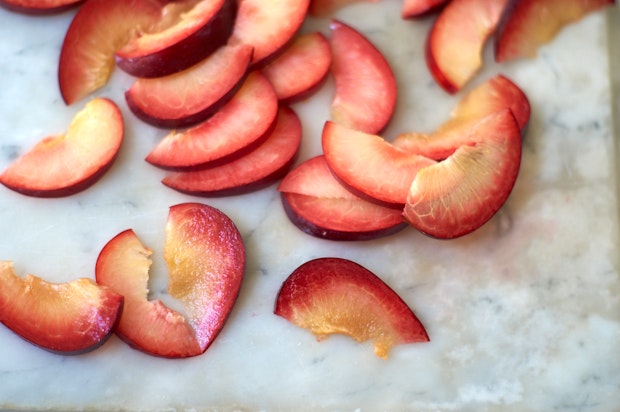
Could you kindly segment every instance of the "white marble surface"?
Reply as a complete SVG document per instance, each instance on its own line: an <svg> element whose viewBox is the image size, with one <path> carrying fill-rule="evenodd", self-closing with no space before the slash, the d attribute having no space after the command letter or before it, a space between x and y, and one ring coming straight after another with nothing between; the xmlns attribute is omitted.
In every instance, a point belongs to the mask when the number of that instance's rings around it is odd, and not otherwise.
<svg viewBox="0 0 620 412"><path fill-rule="evenodd" d="M492 221L470 236L451 241L432 240L409 229L381 241L336 243L305 236L287 221L274 186L254 194L222 199L197 199L168 190L160 182L163 173L142 160L164 132L142 124L131 115L121 95L133 79L117 71L109 86L97 93L115 99L125 114L128 131L117 163L93 188L69 198L44 200L24 197L0 186L0 259L14 261L18 273L31 272L51 281L67 281L79 276L92 277L98 252L109 239L124 229L133 228L145 244L155 250L153 295L165 298L165 274L160 258L167 207L178 202L201 200L223 210L236 222L247 244L248 266L241 293L226 326L212 347L201 357L182 360L157 359L131 349L115 337L93 353L72 357L54 355L28 344L0 326L0 409L104 410L395 411L536 411L607 412L620 410L620 325L618 240L617 149L613 133L606 16L598 12L566 30L535 59L498 66L490 63L475 83L501 71L520 85L529 96L533 109L520 175L509 201ZM310 258L330 255L351 258L376 272L415 310L429 332L431 343L396 347L387 361L375 357L370 344L358 344L345 337L332 337L319 343L308 333L271 314L279 285L294 268ZM71 13L53 17L23 17L0 9L0 169L44 135L63 131L81 104L65 108L56 84L56 61ZM400 87L398 112L385 137L407 130L430 130L447 118L450 109L461 95L447 96L433 82L423 62L423 40L431 21L402 22L399 0L349 6L337 16L361 30L381 48L394 67ZM320 131L329 111L330 83L312 101L294 106L303 119L304 138L300 161L318 153ZM609 21L620 24L617 5ZM325 31L326 20L312 23Z"/></svg>

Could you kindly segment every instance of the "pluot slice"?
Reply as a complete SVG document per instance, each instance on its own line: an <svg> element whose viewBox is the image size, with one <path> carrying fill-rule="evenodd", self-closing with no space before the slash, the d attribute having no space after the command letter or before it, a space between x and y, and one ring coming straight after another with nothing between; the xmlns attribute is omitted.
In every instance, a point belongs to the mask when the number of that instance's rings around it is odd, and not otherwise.
<svg viewBox="0 0 620 412"><path fill-rule="evenodd" d="M124 136L124 124L121 112L114 102L106 98L95 98L75 115L65 134L46 137L40 141L6 168L0 175L0 183L13 190L26 195L38 197L56 197L72 195L89 187L102 177L112 164L119 151Z"/></svg>
<svg viewBox="0 0 620 412"><path fill-rule="evenodd" d="M590 13L594 12L615 4L615 0L547 0L543 1L533 0L510 0L501 19L495 40L495 61L502 62L523 58L534 58L539 48L553 40L558 33L566 26L579 20Z"/></svg>
<svg viewBox="0 0 620 412"><path fill-rule="evenodd" d="M414 18L424 16L436 11L447 4L451 0L404 0L402 5L401 14L402 18Z"/></svg>
<svg viewBox="0 0 620 412"><path fill-rule="evenodd" d="M196 356L205 352L223 328L239 292L245 268L245 251L242 238L234 223L223 212L210 206L198 203L183 203L170 207L166 228L164 255L169 277L168 294L183 304L185 315L169 308L160 301L147 301L147 285L151 251L144 247L132 230L127 230L116 236L104 246L97 261L96 274L99 283L108 285L125 297L125 308L116 332L134 348L153 355L171 358L178 358Z"/></svg>
<svg viewBox="0 0 620 412"><path fill-rule="evenodd" d="M443 160L452 154L460 145L472 143L468 141L473 135L469 132L484 116L510 108L515 117L523 136L529 120L531 108L527 96L514 82L502 75L496 75L468 92L457 104L453 110L450 118L430 134L412 132L399 134L391 143L401 148L437 160Z"/></svg>
<svg viewBox="0 0 620 412"><path fill-rule="evenodd" d="M425 52L426 62L430 72L438 84L449 93L454 93L458 91L473 78L483 65L482 51L487 39L495 32L507 0L451 0L442 10L428 34Z"/></svg>
<svg viewBox="0 0 620 412"><path fill-rule="evenodd" d="M168 75L186 69L202 60L226 43L233 30L237 8L236 0L205 0L196 2L188 11L184 2L172 2L166 6L166 13L173 15L178 15L174 24L160 31L145 34L133 38L115 53L116 63L119 68L136 77L158 77ZM176 7L180 7L180 11L172 10Z"/></svg>
<svg viewBox="0 0 620 412"><path fill-rule="evenodd" d="M317 237L333 240L367 240L374 239L392 234L404 228L406 224L403 219L401 210L383 206L370 202L355 195L340 184L331 172L323 155L308 159L290 171L280 183L278 189L281 193L283 207L289 218L296 226L304 232Z"/></svg>
<svg viewBox="0 0 620 412"><path fill-rule="evenodd" d="M52 283L30 274L22 278L16 275L11 262L3 261L0 264L0 322L24 339L49 351L62 354L79 354L91 351L101 346L113 332L123 308L123 297L105 286L98 285L91 279L81 278L65 283Z"/></svg>
<svg viewBox="0 0 620 412"><path fill-rule="evenodd" d="M276 119L278 108L278 100L275 92L270 82L259 72L252 72L247 77L242 86L228 103L227 103L210 118L192 128L182 131L172 131L156 146L145 159L152 164L164 168L186 168L210 164L227 162L246 154L255 148L271 131Z"/></svg>
<svg viewBox="0 0 620 412"><path fill-rule="evenodd" d="M331 15L336 11L348 5L365 1L374 3L380 0L311 0L309 10L309 15L316 17L325 17Z"/></svg>
<svg viewBox="0 0 620 412"><path fill-rule="evenodd" d="M300 327L308 330L322 340L331 334L344 334L360 342L372 340L375 354L382 358L387 358L390 350L394 345L428 342L429 338L425 328L404 300L374 273L362 266L350 260L332 257L324 257L308 261L295 269L282 285L276 298L275 313Z"/></svg>
<svg viewBox="0 0 620 412"><path fill-rule="evenodd" d="M89 0L80 6L65 35L61 49L58 67L58 76L60 91L66 104L71 104L87 96L107 83L115 65L114 52L126 43L138 32L147 32L156 26L161 17L164 0Z"/></svg>
<svg viewBox="0 0 620 412"><path fill-rule="evenodd" d="M369 134L348 128L335 122L327 121L324 127L322 135L322 145L325 158L329 167L343 184L356 194L366 198L370 198L389 205L401 206L405 204L411 184L419 170L436 162L425 157L399 148L377 135Z"/></svg>
<svg viewBox="0 0 620 412"><path fill-rule="evenodd" d="M211 116L230 100L241 85L247 73L253 50L250 46L237 44L222 47L201 62L187 69L177 73L157 78L140 78L133 84L125 94L128 106L136 116L146 122L156 126L170 128L190 126L205 120Z"/></svg>
<svg viewBox="0 0 620 412"><path fill-rule="evenodd" d="M469 137L471 144L461 146L446 160L420 170L413 181L404 210L404 217L413 226L427 235L438 238L447 239L463 236L477 229L489 220L505 202L512 190L518 174L521 156L521 139L519 126L510 110L506 109L483 118L471 132L473 136Z"/></svg>
<svg viewBox="0 0 620 412"><path fill-rule="evenodd" d="M164 185L181 192L201 196L225 196L250 192L271 184L284 176L293 164L301 142L301 123L296 113L290 108L284 106L279 109L275 126L272 132L262 144L249 153L239 158L223 164L198 170L176 172L167 175L162 181Z"/></svg>
<svg viewBox="0 0 620 412"><path fill-rule="evenodd" d="M286 49L273 61L261 70L273 85L279 100L287 104L307 98L319 87L328 76L331 65L331 50L327 39L320 31L297 36Z"/></svg>
<svg viewBox="0 0 620 412"><path fill-rule="evenodd" d="M384 129L394 113L397 95L397 86L393 71L382 53L361 33L350 26L333 19L330 26L331 30L332 66L331 71L335 81L335 93L331 105L332 120L351 128L368 133L378 133Z"/></svg>
<svg viewBox="0 0 620 412"><path fill-rule="evenodd" d="M0 0L0 6L12 11L27 14L40 15L60 13L78 6L85 0Z"/></svg>
<svg viewBox="0 0 620 412"><path fill-rule="evenodd" d="M252 46L254 50L252 64L254 68L265 64L285 48L298 32L305 20L310 0L239 0L239 8L232 36L231 42L238 42Z"/></svg>

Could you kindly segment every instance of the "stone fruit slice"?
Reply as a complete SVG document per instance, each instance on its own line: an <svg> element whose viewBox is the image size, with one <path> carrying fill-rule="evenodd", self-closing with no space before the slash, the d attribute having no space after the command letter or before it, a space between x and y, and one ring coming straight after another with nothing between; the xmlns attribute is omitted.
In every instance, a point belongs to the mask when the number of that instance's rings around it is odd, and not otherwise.
<svg viewBox="0 0 620 412"><path fill-rule="evenodd" d="M98 285L90 279L82 278L66 283L51 283L33 275L27 275L23 278L16 275L11 262L3 261L0 264L0 321L23 339L49 351L62 354L79 354L91 351L102 345L112 333L121 314L123 303L123 297L105 286Z"/></svg>
<svg viewBox="0 0 620 412"><path fill-rule="evenodd" d="M276 298L275 314L312 333L320 340L331 334L344 334L360 342L369 340L373 342L375 354L382 358L387 358L391 348L395 345L425 342L429 341L425 328L402 298L372 272L355 262L340 258L327 257L308 261L293 271L283 284Z"/></svg>
<svg viewBox="0 0 620 412"><path fill-rule="evenodd" d="M309 14L315 17L325 17L331 15L336 11L348 5L365 1L370 2L377 2L380 0L311 0L309 10Z"/></svg>
<svg viewBox="0 0 620 412"><path fill-rule="evenodd" d="M301 141L301 123L296 113L288 107L284 106L279 109L274 130L260 146L244 156L223 164L198 170L174 172L168 175L162 180L163 184L171 188L184 193L201 196L226 196L251 192L273 183L284 176L292 165L296 157Z"/></svg>
<svg viewBox="0 0 620 412"><path fill-rule="evenodd" d="M335 82L335 93L331 105L332 120L350 128L368 133L378 133L384 129L394 113L397 95L397 85L392 69L383 55L366 37L353 28L337 20L333 20L330 25L331 31L330 43L332 50L332 72Z"/></svg>
<svg viewBox="0 0 620 412"><path fill-rule="evenodd" d="M0 6L12 11L25 14L40 15L53 14L62 12L81 5L84 0L0 0Z"/></svg>
<svg viewBox="0 0 620 412"><path fill-rule="evenodd" d="M192 357L204 353L221 331L237 298L245 268L245 251L242 238L233 222L222 212L210 206L197 203L183 203L171 207L166 226L164 257L168 269L169 279L168 294L183 304L184 314L171 309L159 301L147 301L147 285L151 251L142 244L132 230L122 232L107 243L99 254L96 266L96 281L109 287L125 297L125 308L116 332L124 340L133 347L146 353L158 356L172 358Z"/></svg>
<svg viewBox="0 0 620 412"><path fill-rule="evenodd" d="M404 18L414 18L424 16L429 14L439 9L449 2L449 0L404 0L402 5L401 16Z"/></svg>
<svg viewBox="0 0 620 412"><path fill-rule="evenodd" d="M50 136L43 139L12 163L0 175L0 183L13 190L26 195L40 197L56 197L72 195L89 187L102 177L112 164L120 148L124 133L124 125L121 112L114 102L105 98L95 98L76 114L68 128L66 134Z"/></svg>

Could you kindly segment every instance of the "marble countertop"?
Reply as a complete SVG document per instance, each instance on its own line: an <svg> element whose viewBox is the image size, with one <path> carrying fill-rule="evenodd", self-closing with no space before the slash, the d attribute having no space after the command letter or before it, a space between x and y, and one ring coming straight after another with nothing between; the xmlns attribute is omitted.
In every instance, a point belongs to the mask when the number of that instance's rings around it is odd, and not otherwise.
<svg viewBox="0 0 620 412"><path fill-rule="evenodd" d="M128 110L122 95L133 79L117 70L110 84L96 94L113 98L125 114L127 133L119 158L110 171L93 187L72 197L57 199L29 199L0 186L0 259L13 261L18 274L32 273L50 281L61 282L84 276L93 277L96 258L104 244L122 230L133 228L146 245L155 251L151 287L153 297L165 299L166 276L161 255L168 206L185 201L201 201L219 208L235 221L246 242L248 265L240 296L222 333L203 356L181 360L159 359L140 353L114 337L93 353L70 357L51 354L25 342L4 327L0 327L0 410L45 410L308 411L522 412L537 411L604 412L620 411L620 312L617 129L615 138L611 114L620 120L620 86L609 74L611 64L620 74L620 62L608 57L608 36L620 23L618 5L603 13L594 14L565 30L534 59L495 66L486 52L487 65L474 84L500 71L519 84L531 100L532 111L519 178L507 203L489 223L469 236L449 241L432 240L410 228L382 240L359 242L329 242L300 233L285 217L275 185L249 195L214 199L190 197L171 190L159 183L164 173L143 160L165 132L140 123ZM396 346L385 361L375 356L370 344L360 344L340 335L318 342L311 334L272 314L276 293L287 275L304 261L321 256L347 257L373 270L411 306L427 328L431 343ZM80 103L66 108L58 92L56 77L58 52L73 12L51 17L26 17L0 9L0 169L43 136L64 131ZM445 120L460 95L448 96L432 81L423 60L423 42L432 20L402 21L399 2L385 1L346 7L336 16L364 32L384 53L393 66L400 86L397 116L384 134L388 138L404 130L429 131ZM320 152L320 130L329 115L331 82L309 101L292 106L302 118L304 133L299 162ZM327 20L309 22L304 30L327 29Z"/></svg>

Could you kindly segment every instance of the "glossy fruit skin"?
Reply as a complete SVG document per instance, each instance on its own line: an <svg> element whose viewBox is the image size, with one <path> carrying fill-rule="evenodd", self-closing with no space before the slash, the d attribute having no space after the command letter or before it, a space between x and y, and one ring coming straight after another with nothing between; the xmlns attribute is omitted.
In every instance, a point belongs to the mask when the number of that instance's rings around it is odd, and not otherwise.
<svg viewBox="0 0 620 412"><path fill-rule="evenodd" d="M32 275L27 275L22 279L14 274L11 262L2 261L0 265L0 321L19 336L35 345L51 352L66 355L76 355L92 351L105 343L115 328L123 308L123 297L106 287L96 284L93 280L86 278L77 279L67 283L51 283Z"/></svg>
<svg viewBox="0 0 620 412"><path fill-rule="evenodd" d="M189 34L184 38L168 46L145 55L127 52L121 49L115 53L116 66L135 77L148 78L166 76L184 70L206 58L220 47L224 46L232 33L237 11L237 0L225 0L220 8L204 26Z"/></svg>
<svg viewBox="0 0 620 412"><path fill-rule="evenodd" d="M58 14L78 7L86 0L0 0L0 6L5 8L11 11L28 15L41 15Z"/></svg>
<svg viewBox="0 0 620 412"><path fill-rule="evenodd" d="M336 257L322 257L304 263L292 272L283 283L276 298L274 313L303 328L307 329L321 339L335 333L348 335L359 342L373 339L376 356L386 358L391 347L398 344L428 342L429 338L423 325L402 298L376 275L364 267L350 260Z"/></svg>

